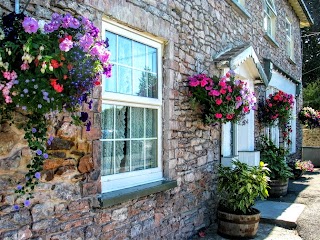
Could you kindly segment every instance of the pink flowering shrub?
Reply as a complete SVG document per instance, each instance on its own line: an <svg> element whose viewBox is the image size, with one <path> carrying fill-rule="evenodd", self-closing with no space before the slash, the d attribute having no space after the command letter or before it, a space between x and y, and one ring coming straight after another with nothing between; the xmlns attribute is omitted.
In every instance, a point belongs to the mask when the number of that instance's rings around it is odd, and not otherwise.
<svg viewBox="0 0 320 240"><path fill-rule="evenodd" d="M47 136L46 130L47 122L47 116L64 111L71 112L75 124L83 123L89 132L91 124L88 113L80 110L84 102L91 109L92 101L89 97L92 90L95 86L100 84L102 74L111 77L111 66L109 62L110 53L107 49L108 43L99 39L99 29L95 27L91 21L84 17L75 18L71 14L61 15L56 13L52 15L52 19L41 28L42 24L34 18L12 13L0 19L0 123L10 119L10 113L18 110L28 117L24 130L30 148L34 153L34 157L28 165L29 171L26 175L26 179L18 185L16 192L20 194L30 194L41 177L42 163L49 156L46 152L46 146L51 144L52 138ZM24 204L30 204L29 196Z"/></svg>
<svg viewBox="0 0 320 240"><path fill-rule="evenodd" d="M188 78L192 99L194 105L200 109L203 115L203 118L206 123L210 124L218 122L224 123L229 122L238 122L243 120L244 116L252 110L254 110L254 105L256 102L256 98L253 92L251 92L246 82L235 79L235 74L233 71L229 71L226 75L221 78L210 78L204 74L199 74Z"/></svg>
<svg viewBox="0 0 320 240"><path fill-rule="evenodd" d="M303 172L308 171L313 172L314 170L314 166L312 162L310 160L308 161L297 160L295 163L295 168L298 169L302 170Z"/></svg>

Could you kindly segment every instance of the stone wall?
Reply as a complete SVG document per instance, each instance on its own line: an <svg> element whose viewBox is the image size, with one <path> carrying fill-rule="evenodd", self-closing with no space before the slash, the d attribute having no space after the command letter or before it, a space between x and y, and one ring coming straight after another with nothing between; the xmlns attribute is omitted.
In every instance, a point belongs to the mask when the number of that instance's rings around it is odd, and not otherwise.
<svg viewBox="0 0 320 240"><path fill-rule="evenodd" d="M304 128L303 131L303 146L306 147L320 147L320 128L316 128L312 129Z"/></svg>
<svg viewBox="0 0 320 240"><path fill-rule="evenodd" d="M251 43L260 59L269 58L297 79L301 77L300 41L299 22L286 0L276 0L278 18L276 39L280 47L274 47L264 38L262 1L247 0L247 9L252 17L246 19L225 1L205 0L186 1L180 0L167 0L163 1L149 0L80 0L76 1L62 0L43 1L32 0L27 9L28 14L40 18L49 19L52 12L69 12L86 16L100 26L104 17L152 35L164 41L163 72L163 145L162 158L165 178L177 181L177 188L128 201L108 208L101 208L97 199L100 189L100 125L99 117L101 88L96 88L93 96L95 100L94 109L90 117L94 125L90 132L70 125L70 117L61 115L49 129L49 134L54 136L54 142L49 148L50 158L45 162L40 185L37 188L30 207L14 212L12 206L15 200L14 189L18 181L23 179L30 153L22 136L23 132L15 126L2 125L0 131L0 239L161 239L186 239L214 221L217 203L216 182L217 164L220 160L220 126L209 127L202 124L198 113L192 110L188 101L187 76L202 71L212 74L220 74L212 61L212 56L228 48L247 42ZM285 56L285 17L287 13L293 20L297 64L292 65ZM0 14L13 11L13 0L5 0L0 3ZM23 123L23 116L16 115L19 120ZM21 1L22 8L26 1Z"/></svg>

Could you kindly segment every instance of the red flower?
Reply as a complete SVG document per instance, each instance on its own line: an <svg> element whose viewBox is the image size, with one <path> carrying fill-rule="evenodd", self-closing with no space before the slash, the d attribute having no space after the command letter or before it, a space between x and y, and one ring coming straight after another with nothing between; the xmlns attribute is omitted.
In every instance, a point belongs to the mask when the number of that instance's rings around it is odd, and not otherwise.
<svg viewBox="0 0 320 240"><path fill-rule="evenodd" d="M98 80L94 82L95 87L96 86L99 86L101 84L100 81L99 82Z"/></svg>
<svg viewBox="0 0 320 240"><path fill-rule="evenodd" d="M58 61L54 59L52 59L51 62L51 64L54 69L59 68L59 66L60 66Z"/></svg>
<svg viewBox="0 0 320 240"><path fill-rule="evenodd" d="M63 85L57 84L56 83L53 87L55 91L60 93L61 92L63 91Z"/></svg>
<svg viewBox="0 0 320 240"><path fill-rule="evenodd" d="M234 115L235 114L226 114L226 118L229 120L233 119Z"/></svg>

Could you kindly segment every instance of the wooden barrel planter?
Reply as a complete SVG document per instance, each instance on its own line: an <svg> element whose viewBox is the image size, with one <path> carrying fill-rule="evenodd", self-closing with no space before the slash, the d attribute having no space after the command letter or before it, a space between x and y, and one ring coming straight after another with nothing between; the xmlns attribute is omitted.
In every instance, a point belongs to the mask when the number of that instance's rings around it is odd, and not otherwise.
<svg viewBox="0 0 320 240"><path fill-rule="evenodd" d="M249 215L241 215L229 213L222 211L218 209L218 232L221 236L232 237L250 238L255 236L257 232L260 219L260 214L259 210L255 209L254 213Z"/></svg>
<svg viewBox="0 0 320 240"><path fill-rule="evenodd" d="M278 197L285 196L287 193L288 188L288 184L289 180L287 179L285 180L270 180L269 184L270 188L268 191L270 197Z"/></svg>

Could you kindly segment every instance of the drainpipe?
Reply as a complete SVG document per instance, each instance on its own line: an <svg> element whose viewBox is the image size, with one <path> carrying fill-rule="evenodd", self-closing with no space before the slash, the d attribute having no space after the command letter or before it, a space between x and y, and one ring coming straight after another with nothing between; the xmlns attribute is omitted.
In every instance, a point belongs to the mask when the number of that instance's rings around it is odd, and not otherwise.
<svg viewBox="0 0 320 240"><path fill-rule="evenodd" d="M15 0L15 13L18 14L19 14L19 8L20 8L19 4L19 0Z"/></svg>

